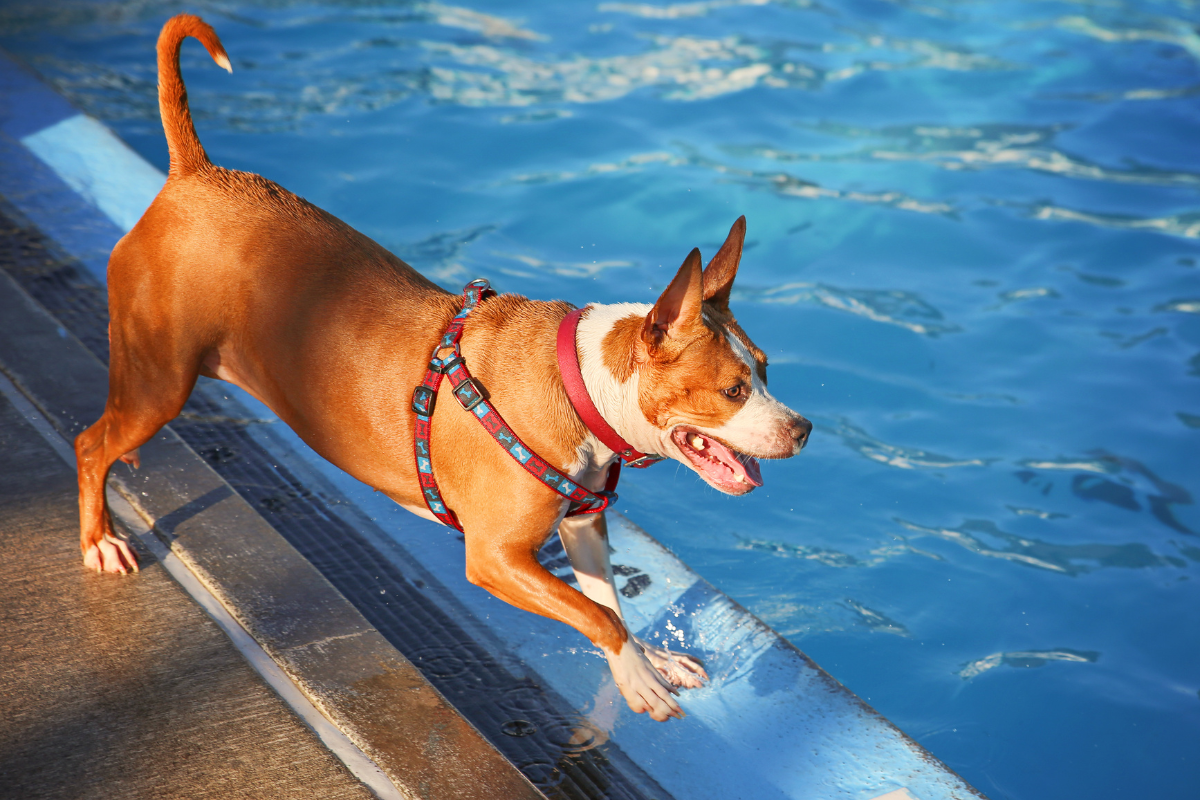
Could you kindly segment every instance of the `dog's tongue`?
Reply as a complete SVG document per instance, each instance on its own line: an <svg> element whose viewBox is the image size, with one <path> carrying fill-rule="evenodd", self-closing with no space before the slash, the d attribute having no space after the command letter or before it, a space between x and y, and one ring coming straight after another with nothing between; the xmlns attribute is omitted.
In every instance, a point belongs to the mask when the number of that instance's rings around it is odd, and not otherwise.
<svg viewBox="0 0 1200 800"><path fill-rule="evenodd" d="M737 453L719 442L708 437L704 437L707 455L714 456L731 469L735 475L740 475L747 484L758 487L763 485L760 468L757 460L750 456Z"/></svg>

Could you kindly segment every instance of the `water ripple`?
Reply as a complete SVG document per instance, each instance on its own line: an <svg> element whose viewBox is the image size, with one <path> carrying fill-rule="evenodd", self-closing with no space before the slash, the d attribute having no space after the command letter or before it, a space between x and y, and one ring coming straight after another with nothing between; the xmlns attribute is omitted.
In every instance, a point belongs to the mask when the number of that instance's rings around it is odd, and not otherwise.
<svg viewBox="0 0 1200 800"><path fill-rule="evenodd" d="M894 634L904 637L911 637L910 633L904 625L888 617L881 612L870 608L850 598L846 598L844 602L846 607L855 612L859 624L864 625L873 631Z"/></svg>
<svg viewBox="0 0 1200 800"><path fill-rule="evenodd" d="M531 41L545 40L547 37L521 28L508 20L462 7L450 6L434 3L416 6L417 11L424 11L436 24L477 32L489 38L498 39L510 38Z"/></svg>
<svg viewBox="0 0 1200 800"><path fill-rule="evenodd" d="M1070 16L1057 19L1054 24L1061 29L1110 43L1145 41L1173 44L1185 50L1195 58L1200 59L1200 36L1193 25L1183 21L1167 18L1161 19L1159 27L1155 28L1106 27L1088 17L1080 16Z"/></svg>
<svg viewBox="0 0 1200 800"><path fill-rule="evenodd" d="M702 0L704 1L671 4L664 6L658 6L641 3L603 3L598 6L598 11L605 13L620 13L650 19L676 19L705 16L711 11L724 8L742 6L762 6L770 4L773 0ZM793 5L810 5L796 1Z"/></svg>
<svg viewBox="0 0 1200 800"><path fill-rule="evenodd" d="M870 460L903 469L943 469L976 466L986 466L998 460L993 458L981 459L958 459L914 448L909 448L885 443L844 419L838 419L832 427L823 421L819 424L823 431L832 433L840 438L844 444Z"/></svg>
<svg viewBox="0 0 1200 800"><path fill-rule="evenodd" d="M859 61L843 67L826 71L823 77L826 82L844 81L866 73L929 69L958 72L1001 71L1017 69L1016 65L995 57L974 52L965 48L945 45L930 40L893 38L875 35L866 35L862 41L868 48L876 48L895 53L912 54L913 58L904 61L872 60Z"/></svg>
<svg viewBox="0 0 1200 800"><path fill-rule="evenodd" d="M1038 471L1066 471L1078 473L1072 477L1071 492L1086 502L1102 502L1131 511L1140 511L1142 507L1138 499L1140 493L1152 515L1165 525L1181 533L1196 535L1193 531L1177 519L1172 507L1176 505L1193 505L1191 493L1180 485L1164 480L1139 461L1097 450L1090 457L1049 459L1045 460L1029 459L1018 462L1025 469L1015 474L1024 483L1039 483ZM1050 491L1048 483L1044 491Z"/></svg>
<svg viewBox="0 0 1200 800"><path fill-rule="evenodd" d="M1194 96L1200 93L1200 84L1170 88L1155 87L1106 92L1101 91L1048 93L1044 96L1048 99L1063 99L1105 103L1124 101L1156 101Z"/></svg>
<svg viewBox="0 0 1200 800"><path fill-rule="evenodd" d="M789 282L778 286L761 288L738 287L733 290L732 298L737 301L768 303L788 305L810 303L849 313L875 321L902 327L916 333L931 337L961 331L960 327L944 320L942 313L915 293L906 291L850 288L839 287L823 283Z"/></svg>
<svg viewBox="0 0 1200 800"><path fill-rule="evenodd" d="M899 543L887 544L870 550L863 556L857 556L839 551L769 540L744 538L736 534L738 549L762 552L777 556L815 562L825 566L840 568L867 568L876 566L898 556L911 553L927 557L939 561L943 560L940 555L915 548L903 537L896 537Z"/></svg>
<svg viewBox="0 0 1200 800"><path fill-rule="evenodd" d="M1195 314L1200 314L1200 299L1178 299L1156 306L1153 310L1157 312L1175 312Z"/></svg>
<svg viewBox="0 0 1200 800"><path fill-rule="evenodd" d="M607 174L632 172L639 171L649 165L679 166L688 163L686 158L667 152L660 151L636 154L616 162L601 162L592 164L579 170L548 171L518 174L507 179L506 183L534 184L573 180Z"/></svg>
<svg viewBox="0 0 1200 800"><path fill-rule="evenodd" d="M534 273L502 266L497 268L502 273L526 277L531 277L538 272L573 278L593 277L606 269L634 267L634 262L623 260L595 260L588 262L547 261L529 255L492 251L493 256L516 262L535 271Z"/></svg>
<svg viewBox="0 0 1200 800"><path fill-rule="evenodd" d="M1042 220L1081 222L1106 228L1130 230L1140 230L1170 234L1186 238L1200 238L1200 212L1190 212L1183 214L1152 218L1145 218L1121 215L1109 215L1080 211L1047 204L1042 204L1031 207L1031 217Z"/></svg>
<svg viewBox="0 0 1200 800"><path fill-rule="evenodd" d="M578 55L562 60L540 60L492 46L479 45L467 46L441 42L422 42L428 52L454 62L453 66L430 66L427 90L435 100L469 106L525 106L555 102L590 103L613 101L645 87L660 87L665 99L689 101L706 99L750 88L772 73L772 65L764 62L766 52L733 36L722 40L661 36L652 38L655 47L643 53L594 58ZM811 69L804 73L816 77Z"/></svg>
<svg viewBox="0 0 1200 800"><path fill-rule="evenodd" d="M1093 651L1081 651L1065 648L1051 650L998 652L964 665L956 674L964 680L968 680L1002 665L1019 668L1027 668L1040 667L1051 661L1060 661L1082 663L1094 663L1100 657L1100 653Z"/></svg>
<svg viewBox="0 0 1200 800"><path fill-rule="evenodd" d="M1075 576L1103 567L1140 568L1173 566L1180 567L1186 564L1181 559L1156 555L1147 545L1140 543L1117 545L1099 544L1061 545L1004 532L990 520L968 520L955 529L924 526L896 517L896 522L907 530L940 538L982 556L1010 561L1025 566ZM993 541L1002 546L992 546L987 540Z"/></svg>
<svg viewBox="0 0 1200 800"><path fill-rule="evenodd" d="M656 87L664 99L678 101L704 100L762 85L780 89L794 88L809 90L871 72L930 69L953 71L1008 70L1011 66L995 58L925 40L891 38L867 34L858 45L819 44L732 36L719 39L684 36L645 36L653 46L643 53L592 58L576 55L559 60L535 58L499 47L422 41L427 51L455 62L453 66L431 66L427 89L436 100L471 106L521 106L558 102L589 103L612 101L644 88ZM908 56L899 60L870 59L828 69L788 55L792 52L810 52L815 50L826 53L867 49ZM700 13L700 5L688 9Z"/></svg>
<svg viewBox="0 0 1200 800"><path fill-rule="evenodd" d="M855 161L894 162L913 161L930 163L947 170L980 170L988 168L1019 168L1077 179L1155 185L1200 187L1200 174L1161 170L1139 165L1123 169L1103 167L1086 159L1073 156L1049 145L1056 135L1067 129L1066 125L1035 126L1004 124L984 124L960 127L923 124L884 127L875 129L825 123L801 126L819 133L849 139L876 139L888 141L888 146L870 146L850 152L822 153L795 153L765 145L728 147L727 151L735 155L759 157L782 162L834 162Z"/></svg>
<svg viewBox="0 0 1200 800"><path fill-rule="evenodd" d="M394 245L388 248L399 257L427 276L437 280L450 280L460 278L465 272L465 267L461 262L461 255L468 246L483 236L496 230L497 226L493 224L487 224L465 229L439 232L417 242Z"/></svg>

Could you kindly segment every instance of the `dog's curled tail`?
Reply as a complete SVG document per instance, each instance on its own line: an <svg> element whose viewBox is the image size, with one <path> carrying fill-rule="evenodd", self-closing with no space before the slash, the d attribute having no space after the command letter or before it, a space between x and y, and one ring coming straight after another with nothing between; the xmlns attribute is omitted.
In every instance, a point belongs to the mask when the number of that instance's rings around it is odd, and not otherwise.
<svg viewBox="0 0 1200 800"><path fill-rule="evenodd" d="M198 39L218 65L230 72L232 68L227 55L213 28L196 15L180 14L168 20L163 27L157 43L158 87L160 111L170 154L170 173L174 175L190 173L211 163L196 133L188 105L186 89L180 73L180 53L183 40L189 36Z"/></svg>

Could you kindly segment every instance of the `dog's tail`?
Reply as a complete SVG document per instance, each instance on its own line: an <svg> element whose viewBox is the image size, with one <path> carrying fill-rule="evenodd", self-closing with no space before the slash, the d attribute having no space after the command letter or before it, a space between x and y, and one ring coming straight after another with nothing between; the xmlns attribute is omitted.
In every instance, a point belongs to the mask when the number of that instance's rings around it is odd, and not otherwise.
<svg viewBox="0 0 1200 800"><path fill-rule="evenodd" d="M197 136L187 102L187 94L180 72L180 53L182 42L188 36L198 39L218 65L232 73L232 69L227 55L213 28L197 16L180 13L166 22L160 34L157 45L158 85L160 111L170 154L170 173L174 175L193 172L211 163Z"/></svg>

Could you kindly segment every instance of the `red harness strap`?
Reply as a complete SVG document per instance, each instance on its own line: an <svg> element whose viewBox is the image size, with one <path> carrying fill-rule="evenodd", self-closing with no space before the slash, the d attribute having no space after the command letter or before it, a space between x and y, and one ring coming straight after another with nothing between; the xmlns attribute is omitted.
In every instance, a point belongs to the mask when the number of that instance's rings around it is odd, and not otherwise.
<svg viewBox="0 0 1200 800"><path fill-rule="evenodd" d="M446 525L463 531L456 517L445 505L432 470L430 444L431 420L442 377L448 377L453 387L453 395L462 407L473 415L501 447L528 472L571 503L566 516L599 513L616 500L615 488L619 477L619 463L609 469L605 490L594 493L578 485L533 453L511 429L496 410L483 398L462 357L459 342L466 319L482 300L494 294L486 280L478 278L465 286L462 309L452 320L434 350L422 384L414 390L412 408L416 415L414 444L416 465L424 499L431 513ZM452 351L440 358L439 353L447 349Z"/></svg>

